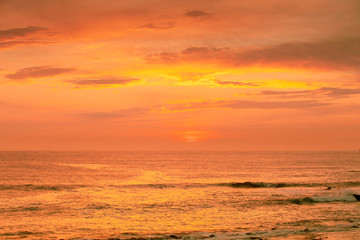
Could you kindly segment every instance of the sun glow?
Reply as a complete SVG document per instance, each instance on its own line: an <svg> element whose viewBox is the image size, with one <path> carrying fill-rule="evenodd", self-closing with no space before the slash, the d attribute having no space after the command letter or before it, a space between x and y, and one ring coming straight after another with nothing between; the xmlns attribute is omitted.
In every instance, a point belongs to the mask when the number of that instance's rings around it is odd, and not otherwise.
<svg viewBox="0 0 360 240"><path fill-rule="evenodd" d="M190 143L203 141L208 138L209 133L205 131L186 131L182 132L177 133L180 135L180 139L182 142L186 142Z"/></svg>

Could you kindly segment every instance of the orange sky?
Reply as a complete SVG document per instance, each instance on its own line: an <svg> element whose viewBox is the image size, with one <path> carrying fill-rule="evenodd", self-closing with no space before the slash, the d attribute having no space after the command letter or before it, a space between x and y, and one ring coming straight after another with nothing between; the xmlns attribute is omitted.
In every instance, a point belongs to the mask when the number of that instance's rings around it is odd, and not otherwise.
<svg viewBox="0 0 360 240"><path fill-rule="evenodd" d="M359 149L360 142L360 2L356 0L291 0L241 0L134 0L130 1L106 0L0 0L0 150L338 150Z"/></svg>

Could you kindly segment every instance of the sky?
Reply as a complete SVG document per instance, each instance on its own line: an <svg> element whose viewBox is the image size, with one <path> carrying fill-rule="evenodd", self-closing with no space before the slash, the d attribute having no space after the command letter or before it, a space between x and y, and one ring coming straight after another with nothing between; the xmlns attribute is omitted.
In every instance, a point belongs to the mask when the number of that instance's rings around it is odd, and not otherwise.
<svg viewBox="0 0 360 240"><path fill-rule="evenodd" d="M241 150L358 150L360 145L360 0L225 0L130 0L0 0L0 150Z"/></svg>

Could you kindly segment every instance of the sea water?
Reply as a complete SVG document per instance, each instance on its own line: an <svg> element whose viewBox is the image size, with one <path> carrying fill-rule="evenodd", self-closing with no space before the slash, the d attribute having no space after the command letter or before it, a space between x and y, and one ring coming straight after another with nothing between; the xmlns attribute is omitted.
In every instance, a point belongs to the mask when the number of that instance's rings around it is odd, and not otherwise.
<svg viewBox="0 0 360 240"><path fill-rule="evenodd" d="M183 238L188 239L254 239L258 238L271 239L300 239L311 236L317 239L328 233L342 233L341 237L354 236L360 225L360 203L352 194L360 194L360 151L340 151L338 152L0 152L0 239L7 239L145 239Z"/></svg>

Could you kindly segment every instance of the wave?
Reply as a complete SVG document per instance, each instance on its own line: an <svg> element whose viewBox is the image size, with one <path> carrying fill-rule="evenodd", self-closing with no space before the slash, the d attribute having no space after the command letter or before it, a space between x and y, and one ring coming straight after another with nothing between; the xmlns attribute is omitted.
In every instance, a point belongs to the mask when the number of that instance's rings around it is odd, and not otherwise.
<svg viewBox="0 0 360 240"><path fill-rule="evenodd" d="M360 201L360 196L359 194L352 191L345 191L337 195L323 196L319 196L300 198L291 200L292 203L301 205L302 204L316 203L333 202L353 202Z"/></svg>
<svg viewBox="0 0 360 240"><path fill-rule="evenodd" d="M344 182L322 183L288 183L280 182L276 183L266 182L254 182L246 181L244 182L234 182L212 183L160 183L138 184L109 185L104 186L96 185L44 185L28 184L16 185L6 184L0 185L0 190L36 191L54 191L71 190L76 188L87 187L102 187L125 188L151 188L155 189L174 188L179 188L183 189L190 188L220 187L241 188L280 188L303 187L320 187L325 189L323 190L329 190L333 188L339 188L358 187L360 186L360 182Z"/></svg>
<svg viewBox="0 0 360 240"><path fill-rule="evenodd" d="M217 184L215 185L222 186L223 186L235 188L275 188L288 187L299 186L299 184L280 183L273 183L255 182L232 182L228 183L223 183Z"/></svg>
<svg viewBox="0 0 360 240"><path fill-rule="evenodd" d="M276 183L254 182L232 182L228 183L223 183L215 184L215 185L228 187L237 188L275 188L296 187L322 187L327 190L330 190L331 188L342 187L356 187L360 186L360 182L343 182L321 183L284 183L282 182Z"/></svg>
<svg viewBox="0 0 360 240"><path fill-rule="evenodd" d="M302 187L321 187L329 191L331 188L346 187L355 187L360 186L360 182L344 182L322 183L288 183L280 182L276 183L266 182L254 182L246 181L244 182L234 182L212 183L173 183L163 184L159 183L141 184L116 185L110 185L110 187L123 188L155 188L159 189L168 188L195 188L216 187L220 187L241 188L279 188Z"/></svg>
<svg viewBox="0 0 360 240"><path fill-rule="evenodd" d="M274 183L254 182L230 182L228 183L180 183L158 184L141 184L119 185L111 185L111 187L124 188L156 188L160 189L167 188L195 188L216 187L222 187L243 188L275 188L286 187L299 186L299 184Z"/></svg>
<svg viewBox="0 0 360 240"><path fill-rule="evenodd" d="M130 184L126 185L111 185L111 187L122 188L155 188L159 189L168 188L181 188L187 186L187 184Z"/></svg>
<svg viewBox="0 0 360 240"><path fill-rule="evenodd" d="M40 207L30 206L29 207L25 207L9 208L0 208L0 213L11 212L29 212L40 211L44 209Z"/></svg>
<svg viewBox="0 0 360 240"><path fill-rule="evenodd" d="M41 190L46 191L56 191L69 190L80 187L84 187L84 185L40 185L28 184L25 184L21 185L0 185L0 191L3 190L9 190L28 191L32 191L36 190L41 191Z"/></svg>
<svg viewBox="0 0 360 240"><path fill-rule="evenodd" d="M21 238L26 237L28 235L43 235L45 234L41 232L37 232L23 231L18 231L20 232L15 232L1 233L0 236L8 237L15 236L21 236Z"/></svg>

